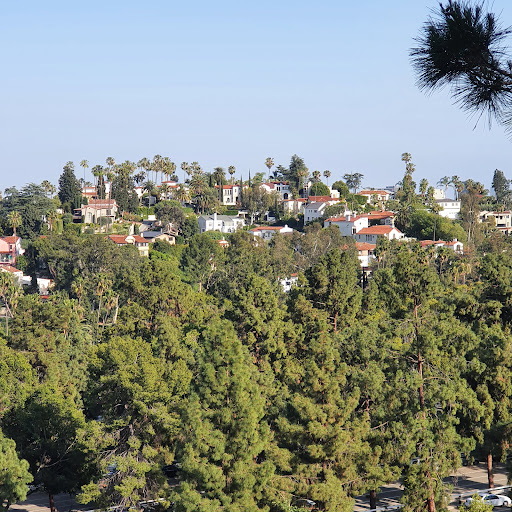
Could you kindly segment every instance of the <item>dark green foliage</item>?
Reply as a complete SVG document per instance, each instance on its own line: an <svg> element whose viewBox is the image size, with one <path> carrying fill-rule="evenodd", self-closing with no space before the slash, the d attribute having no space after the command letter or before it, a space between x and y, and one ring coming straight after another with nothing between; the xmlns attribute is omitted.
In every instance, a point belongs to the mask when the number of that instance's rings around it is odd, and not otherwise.
<svg viewBox="0 0 512 512"><path fill-rule="evenodd" d="M21 222L17 230L17 235L26 238L32 239L41 234L45 223L43 220L48 213L55 210L56 205L54 200L48 198L44 189L41 185L31 183L18 190L14 187L6 189L6 196L2 203L0 212L4 222L7 223L7 216L12 212L16 211L20 213L21 218Z"/></svg>
<svg viewBox="0 0 512 512"><path fill-rule="evenodd" d="M28 484L33 480L32 476L29 472L29 463L25 460L20 460L17 455L15 442L5 437L0 430L0 505L1 509L6 511L12 504L25 499L28 492Z"/></svg>
<svg viewBox="0 0 512 512"><path fill-rule="evenodd" d="M150 344L139 339L115 338L95 347L90 359L91 384L86 399L87 411L94 417L101 416L98 440L100 474L108 474L108 467L116 467L102 481L102 486L92 483L85 487L81 499L85 504L92 500L100 506L105 506L110 503L117 503L128 507L136 504L147 496L158 496L164 488L164 476L160 468L165 464L172 462L171 445L178 431L179 423L175 403L188 392L191 375L184 362L179 359L171 362L154 356Z"/></svg>
<svg viewBox="0 0 512 512"><path fill-rule="evenodd" d="M236 337L232 327L228 322L216 321L201 333L201 350L196 357L197 369L190 398L185 405L183 413L183 446L180 450L183 473L183 480L176 496L176 507L177 511L216 510L243 510L248 512L262 510L267 486L274 473L274 465L264 457L270 441L270 429L265 420L265 397L258 383L258 373L251 361L247 350Z"/></svg>
<svg viewBox="0 0 512 512"><path fill-rule="evenodd" d="M419 209L411 212L409 219L409 223L405 232L407 236L416 238L419 240L433 240L435 235L435 240L451 241L455 239L466 242L467 238L466 234L461 225L449 219L427 211L428 210Z"/></svg>
<svg viewBox="0 0 512 512"><path fill-rule="evenodd" d="M492 183L492 187L494 190L497 203L504 206L508 205L510 201L510 182L505 176L503 172L497 169L494 172Z"/></svg>
<svg viewBox="0 0 512 512"><path fill-rule="evenodd" d="M58 196L62 204L68 204L71 209L80 207L81 191L79 183L74 173L74 166L72 162L67 162L59 179L59 187Z"/></svg>
<svg viewBox="0 0 512 512"><path fill-rule="evenodd" d="M208 288L215 273L218 263L222 260L223 256L222 250L220 246L206 234L199 234L192 237L187 248L182 252L181 264L182 268L189 274L191 279L199 285L200 292L203 287Z"/></svg>
<svg viewBox="0 0 512 512"><path fill-rule="evenodd" d="M419 45L411 50L411 57L417 76L418 84L421 89L429 91L448 85L452 85L452 96L466 111L487 113L491 116L506 122L510 117L510 104L512 97L510 82L511 75L506 54L502 47L502 42L511 31L500 27L498 17L491 13L486 12L483 4L449 0L440 4L436 16L428 19L416 41Z"/></svg>
<svg viewBox="0 0 512 512"><path fill-rule="evenodd" d="M139 201L137 194L134 188L135 186L132 176L127 172L120 171L115 177L112 183L112 198L116 200L120 212L126 211L131 213L135 213L138 211Z"/></svg>
<svg viewBox="0 0 512 512"><path fill-rule="evenodd" d="M311 186L309 194L312 196L330 196L330 191L328 187L324 184L320 182L316 183L315 183Z"/></svg>
<svg viewBox="0 0 512 512"><path fill-rule="evenodd" d="M15 440L17 449L23 458L28 460L35 483L41 484L50 495L62 492L76 492L90 475L93 468L89 465L92 447L89 445L85 419L82 413L72 399L64 396L53 386L46 385L39 388L26 402L23 407L17 408L4 422L5 432Z"/></svg>
<svg viewBox="0 0 512 512"><path fill-rule="evenodd" d="M350 193L349 187L347 185L344 181L340 180L337 181L332 184L332 188L339 191L341 199L342 198L347 198L347 197Z"/></svg>

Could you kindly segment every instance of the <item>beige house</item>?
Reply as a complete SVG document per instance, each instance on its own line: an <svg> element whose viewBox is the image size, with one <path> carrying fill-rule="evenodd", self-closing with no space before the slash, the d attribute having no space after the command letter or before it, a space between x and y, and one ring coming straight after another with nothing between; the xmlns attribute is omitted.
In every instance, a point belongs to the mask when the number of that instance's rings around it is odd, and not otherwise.
<svg viewBox="0 0 512 512"><path fill-rule="evenodd" d="M118 207L116 201L113 199L93 199L86 205L82 205L82 207L77 210L81 215L82 222L89 224L99 224L101 218L108 218L113 223L118 211Z"/></svg>
<svg viewBox="0 0 512 512"><path fill-rule="evenodd" d="M141 256L149 257L149 242L141 236L137 235L110 235L107 237L117 245L121 246L128 245L134 245L138 249Z"/></svg>

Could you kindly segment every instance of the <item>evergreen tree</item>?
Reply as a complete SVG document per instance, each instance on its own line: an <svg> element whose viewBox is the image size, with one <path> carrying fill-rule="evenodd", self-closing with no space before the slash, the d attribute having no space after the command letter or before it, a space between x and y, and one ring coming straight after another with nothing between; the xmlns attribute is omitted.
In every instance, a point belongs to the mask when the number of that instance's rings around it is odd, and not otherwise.
<svg viewBox="0 0 512 512"><path fill-rule="evenodd" d="M499 204L505 206L509 203L510 199L510 182L505 176L503 172L497 169L494 172L492 183L492 188L494 189L496 200Z"/></svg>
<svg viewBox="0 0 512 512"><path fill-rule="evenodd" d="M0 506L1 510L7 511L12 504L25 499L28 492L28 484L32 482L33 478L29 471L29 465L27 461L22 459L20 460L17 455L15 442L5 437L0 430Z"/></svg>
<svg viewBox="0 0 512 512"><path fill-rule="evenodd" d="M265 396L258 384L258 372L250 360L248 352L237 338L232 327L228 322L214 321L201 334L201 350L196 357L197 368L191 396L184 407L182 420L184 444L180 451L182 468L182 482L175 498L177 511L257 511L266 509L265 502L268 482L272 478L274 467L266 458L265 454L270 441L270 429L264 420L265 406Z"/></svg>
<svg viewBox="0 0 512 512"><path fill-rule="evenodd" d="M80 185L74 173L74 166L73 162L67 162L59 179L59 188L58 195L60 200L63 205L67 203L71 205L71 208L76 208L80 207L81 193Z"/></svg>

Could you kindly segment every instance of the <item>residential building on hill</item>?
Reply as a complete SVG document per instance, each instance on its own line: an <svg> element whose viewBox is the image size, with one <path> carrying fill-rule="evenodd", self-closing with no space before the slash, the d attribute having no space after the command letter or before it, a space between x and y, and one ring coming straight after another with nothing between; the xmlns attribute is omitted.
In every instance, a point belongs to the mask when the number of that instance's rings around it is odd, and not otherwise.
<svg viewBox="0 0 512 512"><path fill-rule="evenodd" d="M357 232L355 236L356 241L361 242L366 242L372 244L376 244L378 237L384 237L390 240L396 239L400 239L404 238L404 234L399 230L396 227L383 225L377 225L366 228L364 228Z"/></svg>
<svg viewBox="0 0 512 512"><path fill-rule="evenodd" d="M128 245L132 245L136 247L139 251L140 255L145 257L149 256L149 242L144 238L138 235L109 235L108 238L117 245L121 246Z"/></svg>
<svg viewBox="0 0 512 512"><path fill-rule="evenodd" d="M87 205L82 205L80 209L76 209L74 218L79 219L84 223L100 224L100 218L106 218L113 222L116 217L118 211L118 207L115 199L91 199Z"/></svg>
<svg viewBox="0 0 512 512"><path fill-rule="evenodd" d="M436 199L435 201L440 208L439 214L441 217L445 217L453 220L457 219L461 209L461 201L448 198L441 199Z"/></svg>
<svg viewBox="0 0 512 512"><path fill-rule="evenodd" d="M207 231L219 231L222 233L232 233L243 227L245 223L243 218L236 216L219 215L216 212L212 215L203 215L198 218L199 232L203 233Z"/></svg>
<svg viewBox="0 0 512 512"><path fill-rule="evenodd" d="M6 236L4 237L0 237L0 265L9 265L15 268L17 257L25 252L21 245L21 238L17 236Z"/></svg>
<svg viewBox="0 0 512 512"><path fill-rule="evenodd" d="M291 234L294 230L286 225L284 226L260 226L249 230L249 234L250 233L257 237L263 238L264 240L268 240L272 239L275 234Z"/></svg>

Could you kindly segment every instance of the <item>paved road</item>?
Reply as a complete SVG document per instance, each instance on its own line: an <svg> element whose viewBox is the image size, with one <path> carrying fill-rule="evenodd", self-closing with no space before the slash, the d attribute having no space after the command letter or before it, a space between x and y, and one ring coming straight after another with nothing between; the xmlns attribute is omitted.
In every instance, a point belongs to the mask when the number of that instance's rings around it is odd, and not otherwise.
<svg viewBox="0 0 512 512"><path fill-rule="evenodd" d="M34 492L28 496L26 501L16 504L10 506L9 512L50 512L48 494L41 492ZM55 496L55 501L56 507L59 512L67 512L71 510L87 510L87 506L77 504L74 496L67 494L60 494Z"/></svg>
<svg viewBox="0 0 512 512"><path fill-rule="evenodd" d="M482 490L487 488L487 471L483 464L461 468L452 476L445 481L454 487L452 496L467 492L474 490ZM39 492L35 492L28 496L26 501L18 504L12 505L9 510L11 512L49 512L48 498L47 494ZM399 482L382 488L378 496L378 507L397 504L402 492ZM77 504L73 496L66 494L60 494L54 497L58 512L68 512L71 510L88 510L87 506ZM503 465L499 464L495 466L495 487L507 485L507 478L505 469ZM363 496L356 499L355 512L363 512L370 509L368 496ZM455 510L458 505L454 499L450 505L450 509Z"/></svg>
<svg viewBox="0 0 512 512"><path fill-rule="evenodd" d="M453 487L452 496L473 491L483 490L488 488L487 470L483 463L479 465L462 467L452 476L444 481ZM401 486L399 482L382 488L378 496L378 507L383 507L397 504L402 493ZM500 464L496 464L494 470L496 487L507 485L507 477L504 465ZM357 512L363 512L370 509L369 500L368 496L361 496L356 499L356 504L354 510ZM452 509L459 507L455 499L450 504Z"/></svg>

